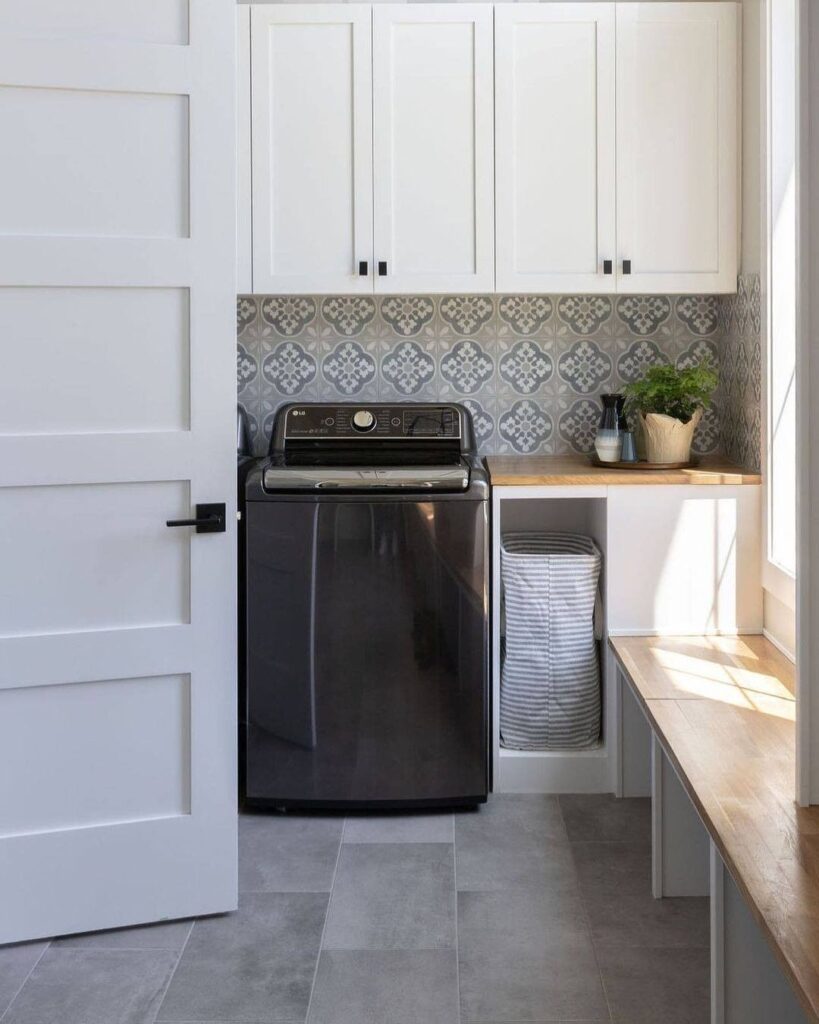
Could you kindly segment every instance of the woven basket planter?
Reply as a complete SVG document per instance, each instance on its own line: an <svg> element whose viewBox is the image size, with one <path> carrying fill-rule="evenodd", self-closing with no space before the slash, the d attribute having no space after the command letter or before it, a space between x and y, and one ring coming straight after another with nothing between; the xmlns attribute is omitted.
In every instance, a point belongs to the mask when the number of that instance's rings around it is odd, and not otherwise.
<svg viewBox="0 0 819 1024"><path fill-rule="evenodd" d="M651 463L671 464L689 462L693 437L702 417L702 409L697 409L689 421L685 423L671 416L656 413L640 414L640 418L645 442L647 461Z"/></svg>

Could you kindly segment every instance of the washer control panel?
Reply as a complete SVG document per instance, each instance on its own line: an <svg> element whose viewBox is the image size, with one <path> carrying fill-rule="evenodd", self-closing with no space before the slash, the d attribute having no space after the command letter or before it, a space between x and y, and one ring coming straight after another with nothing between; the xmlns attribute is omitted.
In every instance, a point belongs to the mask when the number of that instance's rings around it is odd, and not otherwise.
<svg viewBox="0 0 819 1024"><path fill-rule="evenodd" d="M293 406L286 411L285 440L329 439L431 439L438 438L454 440L461 437L460 413L456 407L444 405L350 405L307 404Z"/></svg>

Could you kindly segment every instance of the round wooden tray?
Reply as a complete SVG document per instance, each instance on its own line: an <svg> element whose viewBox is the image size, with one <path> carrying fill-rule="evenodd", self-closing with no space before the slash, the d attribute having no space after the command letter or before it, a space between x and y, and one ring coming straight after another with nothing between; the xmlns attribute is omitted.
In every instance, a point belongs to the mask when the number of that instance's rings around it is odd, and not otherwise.
<svg viewBox="0 0 819 1024"><path fill-rule="evenodd" d="M650 463L644 460L633 462L603 462L595 453L591 453L590 458L592 465L606 469L638 470L645 471L665 471L692 468L698 466L698 460L694 459L687 462L661 463Z"/></svg>

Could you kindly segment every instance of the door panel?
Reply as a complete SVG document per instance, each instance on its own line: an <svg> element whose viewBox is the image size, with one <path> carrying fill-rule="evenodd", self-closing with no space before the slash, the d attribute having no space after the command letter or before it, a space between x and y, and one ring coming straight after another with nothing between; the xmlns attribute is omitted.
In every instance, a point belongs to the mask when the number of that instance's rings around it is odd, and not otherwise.
<svg viewBox="0 0 819 1024"><path fill-rule="evenodd" d="M0 737L6 769L0 782L0 836L93 826L190 814L189 676L177 675L134 679L99 680L41 687L20 687L0 690ZM30 722L38 721L37 733L31 733ZM52 769L55 758L61 767L58 773Z"/></svg>
<svg viewBox="0 0 819 1024"><path fill-rule="evenodd" d="M618 290L622 292L723 292L736 290L738 193L737 5L722 3L630 3L617 6L617 122ZM623 274L623 260L631 260L631 275Z"/></svg>
<svg viewBox="0 0 819 1024"><path fill-rule="evenodd" d="M189 292L180 288L62 288L0 288L0 339L8 339L0 345L0 434L105 433L109 431L185 431L190 424ZM31 393L38 393L38 403L31 402Z"/></svg>
<svg viewBox="0 0 819 1024"><path fill-rule="evenodd" d="M614 292L615 276L604 274L603 260L615 260L615 65L614 4L608 3L498 5L495 10L496 40L496 176L497 291Z"/></svg>
<svg viewBox="0 0 819 1024"><path fill-rule="evenodd" d="M85 39L186 45L188 41L189 0L131 0L126 4L113 5L107 0L73 0L69 5L63 0L4 0L0 10L0 32L16 32L47 35L61 39Z"/></svg>
<svg viewBox="0 0 819 1024"><path fill-rule="evenodd" d="M386 274L375 276L376 292L453 291L494 291L493 126L493 50L491 5L447 4L409 5L378 5L373 8L373 78L375 261L386 263Z"/></svg>
<svg viewBox="0 0 819 1024"><path fill-rule="evenodd" d="M188 237L188 181L189 117L187 96L93 90L2 86L0 90L0 133L4 139L16 139L15 146L6 146L3 161L3 186L0 190L0 224L5 235L43 235L155 237ZM123 202L121 184L128 181L128 202ZM104 149L93 140L105 138Z"/></svg>
<svg viewBox="0 0 819 1024"><path fill-rule="evenodd" d="M0 943L233 909L237 902L235 688L235 324L234 11L220 0L165 3L71 4L71 19L49 0L45 4L4 5L0 21L0 117L6 148L0 193L0 724ZM164 526L167 519L189 516L196 502L226 501L227 533L202 536Z"/></svg>
<svg viewBox="0 0 819 1024"><path fill-rule="evenodd" d="M251 11L253 178L253 285L257 292L372 292L372 184L371 17L368 5L318 5L302 6L254 6ZM359 275L359 261L367 261L367 274Z"/></svg>
<svg viewBox="0 0 819 1024"><path fill-rule="evenodd" d="M187 516L191 506L188 481L169 481L44 487L8 487L0 489L0 518L5 528L0 535L0 563L4 568L0 589L0 637L186 623L190 621L190 538L165 526L166 519ZM116 571L112 571L112 557L116 557Z"/></svg>

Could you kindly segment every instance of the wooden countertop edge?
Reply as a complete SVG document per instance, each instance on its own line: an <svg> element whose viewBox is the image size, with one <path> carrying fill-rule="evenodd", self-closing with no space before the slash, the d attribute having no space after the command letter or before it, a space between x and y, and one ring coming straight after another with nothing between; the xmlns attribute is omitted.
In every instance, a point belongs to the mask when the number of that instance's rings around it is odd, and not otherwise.
<svg viewBox="0 0 819 1024"><path fill-rule="evenodd" d="M577 460L573 466L568 460L555 457L555 467L549 467L549 457L533 457L531 466L524 465L526 457L486 456L486 464L493 486L570 486L699 485L759 485L762 481L761 474L736 467L714 465L711 469L707 464L689 469L677 470L616 470L597 467L584 460Z"/></svg>
<svg viewBox="0 0 819 1024"><path fill-rule="evenodd" d="M819 1006L812 1001L794 966L785 953L779 940L770 927L764 914L742 875L720 831L685 772L663 730L654 716L651 705L655 703L708 699L694 696L687 698L677 696L662 698L644 698L633 680L631 670L615 645L616 638L609 638L608 644L632 692L661 742L664 751L673 765L678 777L721 856L751 913L767 940L769 945L798 998L800 1004L810 1019L819 1024Z"/></svg>

